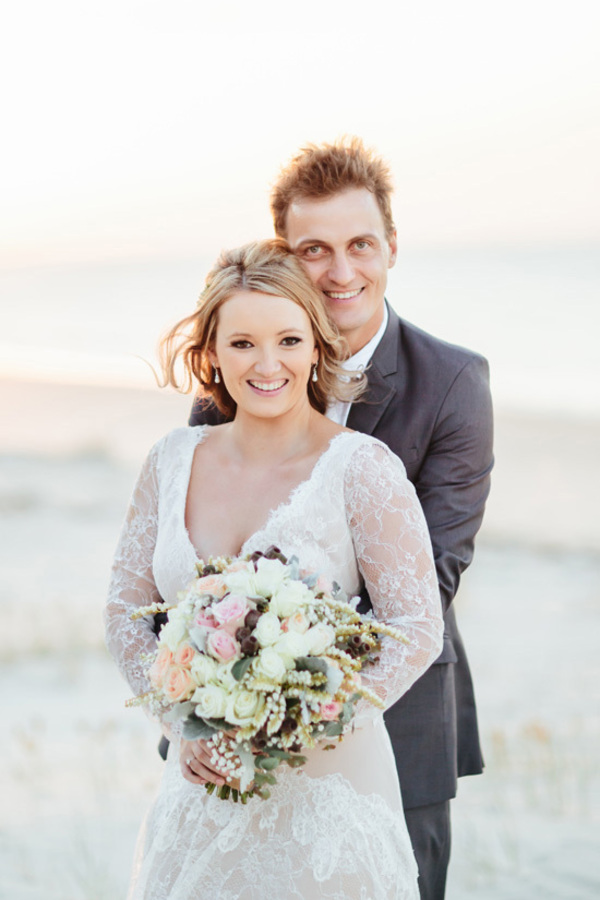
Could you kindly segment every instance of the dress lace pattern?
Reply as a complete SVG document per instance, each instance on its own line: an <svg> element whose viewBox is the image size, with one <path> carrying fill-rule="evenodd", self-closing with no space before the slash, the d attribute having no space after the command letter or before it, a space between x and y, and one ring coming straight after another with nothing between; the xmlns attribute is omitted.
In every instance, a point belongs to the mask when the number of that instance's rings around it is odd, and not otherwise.
<svg viewBox="0 0 600 900"><path fill-rule="evenodd" d="M269 801L252 800L245 806L221 801L183 779L179 767L177 737L171 749L159 793L140 835L129 898L135 900L252 900L265 897L345 900L417 900L416 868L405 825L394 759L381 712L367 702L361 703L354 729L334 751L313 750L303 770L282 769ZM302 566L335 579L350 596L366 584L376 616L403 630L411 642L407 646L385 638L379 662L364 673L363 681L390 707L438 656L443 642L439 594L426 523L401 461L380 441L358 433L343 432L334 437L310 474L241 547L244 554L276 544L287 555L298 555ZM163 598L172 602L193 576L197 555L185 527L185 507L194 450L210 434L209 426L175 429L151 449L137 482L115 555L105 618L108 647L136 695L149 688L139 656L155 649L151 620L128 618L135 607Z"/></svg>

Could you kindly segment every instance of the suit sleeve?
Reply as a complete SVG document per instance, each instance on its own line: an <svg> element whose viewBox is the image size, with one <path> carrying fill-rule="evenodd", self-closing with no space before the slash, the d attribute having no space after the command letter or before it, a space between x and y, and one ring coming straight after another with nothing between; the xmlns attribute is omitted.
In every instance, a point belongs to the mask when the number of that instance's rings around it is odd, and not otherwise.
<svg viewBox="0 0 600 900"><path fill-rule="evenodd" d="M475 537L480 527L490 487L490 475L493 465L493 426L488 363L481 357L473 357L461 370L452 383L441 405L429 448L415 482L415 486L428 524L438 577L443 608L446 612L458 589L461 574L472 561Z"/></svg>
<svg viewBox="0 0 600 900"><path fill-rule="evenodd" d="M207 425L215 425L223 423L226 419L218 410L214 404L208 399L197 394L194 399L188 422L188 426Z"/></svg>

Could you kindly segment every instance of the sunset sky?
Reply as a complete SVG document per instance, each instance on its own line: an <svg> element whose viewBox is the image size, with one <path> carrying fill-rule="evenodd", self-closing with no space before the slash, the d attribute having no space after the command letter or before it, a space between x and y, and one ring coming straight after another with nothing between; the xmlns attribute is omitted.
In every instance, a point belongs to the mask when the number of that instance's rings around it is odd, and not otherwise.
<svg viewBox="0 0 600 900"><path fill-rule="evenodd" d="M302 143L332 139L344 133L359 134L391 162L396 184L395 210L401 241L408 245L440 245L591 242L599 239L598 164L600 157L600 5L593 0L409 2L388 3L327 0L311 6L259 0L255 3L138 0L32 3L24 1L3 16L0 41L2 100L1 268L114 259L172 258L202 252L210 256L221 247L271 233L267 191L280 166Z"/></svg>

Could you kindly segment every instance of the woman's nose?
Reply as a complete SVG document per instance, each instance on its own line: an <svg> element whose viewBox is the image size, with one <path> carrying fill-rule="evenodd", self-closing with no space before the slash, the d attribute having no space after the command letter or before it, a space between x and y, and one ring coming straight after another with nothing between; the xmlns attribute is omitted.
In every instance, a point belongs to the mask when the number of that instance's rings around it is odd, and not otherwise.
<svg viewBox="0 0 600 900"><path fill-rule="evenodd" d="M266 350L261 353L260 357L255 364L255 368L258 373L265 376L269 376L275 374L281 368L281 364L277 354L273 351Z"/></svg>

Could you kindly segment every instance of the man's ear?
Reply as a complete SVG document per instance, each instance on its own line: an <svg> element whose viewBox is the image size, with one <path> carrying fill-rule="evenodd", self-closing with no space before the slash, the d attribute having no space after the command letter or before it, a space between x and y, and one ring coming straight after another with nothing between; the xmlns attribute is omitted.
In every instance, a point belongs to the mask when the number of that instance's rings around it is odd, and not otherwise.
<svg viewBox="0 0 600 900"><path fill-rule="evenodd" d="M397 232L395 228L391 234L388 238L388 243L390 254L388 264L388 268L391 268L395 265L397 257Z"/></svg>

